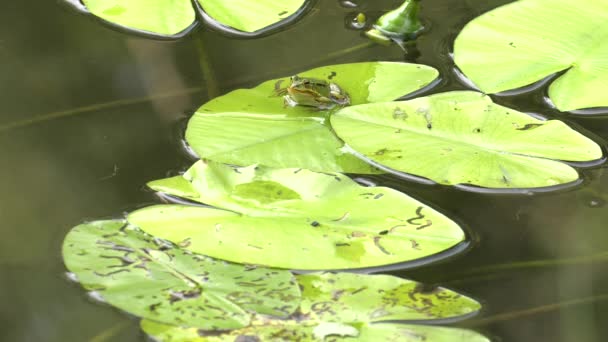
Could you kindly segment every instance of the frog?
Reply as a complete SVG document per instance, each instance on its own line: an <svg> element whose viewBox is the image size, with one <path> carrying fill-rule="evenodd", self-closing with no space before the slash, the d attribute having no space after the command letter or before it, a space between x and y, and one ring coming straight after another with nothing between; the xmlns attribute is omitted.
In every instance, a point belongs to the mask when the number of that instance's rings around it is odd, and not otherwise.
<svg viewBox="0 0 608 342"><path fill-rule="evenodd" d="M296 75L290 77L290 85L281 89L281 85L284 80L280 80L275 83L275 93L280 96L283 96L285 106L293 107L300 106L312 107L318 110L326 110L335 108L336 106L343 107L350 104L350 98L346 92L339 86L335 83L316 78L302 77Z"/></svg>

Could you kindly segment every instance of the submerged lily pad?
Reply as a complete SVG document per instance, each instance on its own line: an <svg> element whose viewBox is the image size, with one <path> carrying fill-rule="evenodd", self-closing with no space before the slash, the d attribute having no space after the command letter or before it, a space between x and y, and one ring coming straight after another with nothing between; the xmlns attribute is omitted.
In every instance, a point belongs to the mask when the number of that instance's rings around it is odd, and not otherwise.
<svg viewBox="0 0 608 342"><path fill-rule="evenodd" d="M377 170L342 150L343 143L334 136L324 120L329 111L318 111L305 106L285 107L281 97L274 95L276 86L286 87L289 83L289 78L285 77L265 82L252 89L239 89L207 102L196 112L189 122L186 134L186 140L196 153L203 158L238 165L249 165L258 163L274 167L300 167L318 171L361 173L377 173ZM385 62L370 62L335 65L317 68L298 74L302 77L318 78L336 83L350 95L352 105L392 100L426 86L437 77L438 72L430 67L416 64Z"/></svg>
<svg viewBox="0 0 608 342"><path fill-rule="evenodd" d="M300 291L290 272L260 268L254 269L217 260L172 247L167 243L152 237L121 220L91 222L74 227L66 237L63 246L63 256L67 269L74 273L83 286L110 304L135 315L164 323L190 326L205 329L232 329L248 326L252 312L285 317L294 312L300 304Z"/></svg>
<svg viewBox="0 0 608 342"><path fill-rule="evenodd" d="M332 339L343 340L376 341L390 341L394 339L400 341L489 341L484 337L474 332L462 329L400 324L374 323L394 320L411 321L453 318L474 313L482 307L476 301L449 290L441 288L425 290L422 284L386 275L338 274L323 273L296 276L302 288L302 307L293 316L282 320L259 317L253 321L251 326L222 334L207 334L203 331L143 321L142 326L145 332L162 341L232 341L248 338L253 341L281 340L318 341L330 335Z"/></svg>
<svg viewBox="0 0 608 342"><path fill-rule="evenodd" d="M85 10L98 17L110 23L129 29L143 31L150 34L177 38L193 26L195 19L195 9L191 0L82 0ZM197 0L206 14L222 25L236 29L244 32L253 33L277 24L296 15L305 4L307 0L266 0L244 1L206 0ZM65 0L76 3L75 7L80 7L79 0Z"/></svg>
<svg viewBox="0 0 608 342"><path fill-rule="evenodd" d="M602 157L601 148L594 142L557 120L542 121L528 115L493 103L488 96L473 91L458 91L418 98L408 101L370 104L345 108L332 116L331 121L336 134L352 148L371 160L388 168L427 178L444 185L468 184L491 188L527 188L544 187L571 182L579 179L576 170L564 163L550 159L573 161L591 161Z"/></svg>
<svg viewBox="0 0 608 342"><path fill-rule="evenodd" d="M153 189L224 209L179 205L158 205L141 209L130 214L128 220L149 233L181 245L187 240L185 248L211 256L230 261L296 269L333 269L369 267L414 260L441 252L463 241L465 235L458 225L433 209L404 194L386 187L362 187L343 174L314 172L304 169L275 169L255 166L235 168L217 163L205 163L197 162L185 175L149 183Z"/></svg>
<svg viewBox="0 0 608 342"><path fill-rule="evenodd" d="M483 92L492 93L518 88L532 83L552 74L566 70L565 74L552 83L549 89L550 97L558 109L565 111L591 107L608 106L608 99L605 95L605 90L608 85L608 45L604 43L608 32L608 1L582 0L575 3L565 0L520 0L498 8L479 17L467 24L455 41L454 52L456 64Z"/></svg>

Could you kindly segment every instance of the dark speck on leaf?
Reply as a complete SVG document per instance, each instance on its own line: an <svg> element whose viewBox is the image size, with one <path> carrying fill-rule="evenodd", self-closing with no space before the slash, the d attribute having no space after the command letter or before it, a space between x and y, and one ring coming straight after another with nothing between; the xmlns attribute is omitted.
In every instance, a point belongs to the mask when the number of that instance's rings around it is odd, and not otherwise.
<svg viewBox="0 0 608 342"><path fill-rule="evenodd" d="M313 221L311 224L311 226L315 227L319 227L320 225L320 223L316 221Z"/></svg>
<svg viewBox="0 0 608 342"><path fill-rule="evenodd" d="M381 193L379 195L378 193L375 197L374 195L374 199L379 199L385 195Z"/></svg>
<svg viewBox="0 0 608 342"><path fill-rule="evenodd" d="M476 133L480 133L481 131L481 129L479 128L475 128L474 131Z"/></svg>
<svg viewBox="0 0 608 342"><path fill-rule="evenodd" d="M514 48L516 48L515 44L513 43L515 42L510 42L509 45Z"/></svg>
<svg viewBox="0 0 608 342"><path fill-rule="evenodd" d="M530 130L544 125L542 124L527 124L522 127L518 128L515 129L517 130Z"/></svg>
<svg viewBox="0 0 608 342"><path fill-rule="evenodd" d="M387 230L382 230L384 231L381 231L377 234L381 235L385 235L388 234L389 231Z"/></svg>
<svg viewBox="0 0 608 342"><path fill-rule="evenodd" d="M278 16L282 16L290 12L286 11L283 11L279 13Z"/></svg>
<svg viewBox="0 0 608 342"><path fill-rule="evenodd" d="M328 77L329 80L332 80L336 75L337 77L337 73L334 71L332 71Z"/></svg>

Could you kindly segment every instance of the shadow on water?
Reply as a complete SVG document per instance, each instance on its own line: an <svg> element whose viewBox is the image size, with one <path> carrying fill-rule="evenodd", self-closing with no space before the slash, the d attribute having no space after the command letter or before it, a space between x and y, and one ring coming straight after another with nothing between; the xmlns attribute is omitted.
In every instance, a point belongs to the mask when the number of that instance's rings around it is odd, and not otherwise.
<svg viewBox="0 0 608 342"><path fill-rule="evenodd" d="M256 39L230 39L212 30L198 29L177 42L155 41L122 34L50 1L0 1L0 63L2 67L0 133L2 205L0 209L3 236L0 242L0 320L2 341L132 341L145 339L134 321L111 308L92 305L77 286L69 286L61 275L65 271L60 254L61 243L69 228L85 220L117 216L148 203L159 203L153 192L141 190L145 182L167 176L167 170L185 170L192 160L182 150L180 134L173 129L210 96L240 87L249 87L270 78L325 64L378 60L407 61L428 64L441 70L442 79L429 93L471 88L455 75L450 53L453 38L467 21L507 0L466 1L424 0L421 13L430 28L416 43L417 55L404 55L400 49L371 44L355 31L344 28L344 16L354 9L342 8L337 1L319 1L314 11L282 32ZM409 269L385 269L381 272L412 278L425 283L444 285L483 301L485 309L478 317L461 323L504 341L607 341L608 333L603 322L608 316L608 260L605 256L608 240L606 203L608 195L608 179L603 166L580 169L585 182L565 190L525 196L506 196L413 182L389 175L364 177L369 182L406 192L470 227L475 241L466 252L431 265ZM552 118L559 118L583 128L602 139L608 136L608 121L595 117L560 113L547 106L541 86L528 93L493 97L500 104ZM378 12L394 7L394 1L359 1L367 11ZM201 45L205 53L206 67L199 63Z"/></svg>

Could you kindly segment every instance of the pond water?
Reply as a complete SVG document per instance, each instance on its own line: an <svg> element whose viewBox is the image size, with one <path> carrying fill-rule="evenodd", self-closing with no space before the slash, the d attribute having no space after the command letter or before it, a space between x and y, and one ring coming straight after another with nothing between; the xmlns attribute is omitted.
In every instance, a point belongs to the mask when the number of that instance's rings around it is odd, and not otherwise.
<svg viewBox="0 0 608 342"><path fill-rule="evenodd" d="M192 164L181 143L185 121L197 107L211 97L241 87L250 87L264 80L323 65L349 62L382 60L424 63L441 70L442 82L428 93L467 88L455 75L449 53L454 37L468 20L508 0L423 0L421 15L430 30L417 40L417 52L404 56L400 49L371 44L357 32L345 29L344 18L355 10L345 9L335 0L321 0L307 17L285 31L258 40L236 40L202 29L177 42L155 41L126 35L101 25L53 1L0 1L0 102L3 108L0 118L0 187L3 193L0 208L0 300L0 341L144 341L136 320L107 306L96 305L86 297L81 287L67 282L60 252L62 240L70 228L86 220L114 217L159 200L153 193L144 189L145 182L175 174ZM503 195L467 192L447 187L418 184L391 176L366 177L376 183L397 189L425 201L466 226L472 233L472 247L466 252L437 264L389 273L432 284L442 284L479 300L485 306L480 315L454 325L473 328L498 341L608 341L608 293L607 177L601 166L583 170L583 185L554 192L531 195ZM544 88L530 93L509 97L492 97L499 104L561 120L601 137L608 137L608 119L568 115L549 109L543 102ZM379 0L358 2L366 12L378 12L394 7L397 1ZM199 61L204 58L212 70L208 71Z"/></svg>

